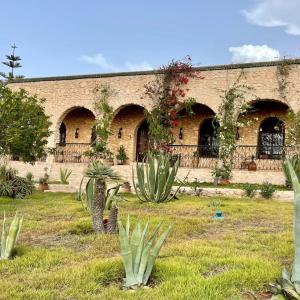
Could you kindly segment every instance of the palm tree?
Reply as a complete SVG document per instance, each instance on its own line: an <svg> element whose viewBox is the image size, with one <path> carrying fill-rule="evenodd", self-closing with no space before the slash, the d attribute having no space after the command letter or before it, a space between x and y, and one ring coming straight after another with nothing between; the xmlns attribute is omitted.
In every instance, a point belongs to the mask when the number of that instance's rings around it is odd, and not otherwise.
<svg viewBox="0 0 300 300"><path fill-rule="evenodd" d="M90 178L90 182L94 191L91 201L91 207L93 227L97 233L105 233L106 230L103 219L103 214L105 209L107 205L107 180L115 181L120 179L120 176L109 166L102 164L98 162L94 162L88 168L85 173L86 177ZM107 232L114 233L116 229L116 223L117 219L118 209L115 203L111 203L109 208L110 210L110 215L108 221L107 228Z"/></svg>

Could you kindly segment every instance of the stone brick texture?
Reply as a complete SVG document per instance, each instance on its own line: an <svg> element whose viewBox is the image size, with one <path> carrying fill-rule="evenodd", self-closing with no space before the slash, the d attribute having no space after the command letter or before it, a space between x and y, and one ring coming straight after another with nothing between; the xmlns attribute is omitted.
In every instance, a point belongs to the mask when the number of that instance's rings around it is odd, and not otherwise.
<svg viewBox="0 0 300 300"><path fill-rule="evenodd" d="M46 99L45 106L46 113L51 117L52 125L51 130L55 133L49 138L48 147L54 147L59 140L59 128L62 122L65 122L67 129L67 142L84 143L90 141L94 116L101 117L94 110L93 104L95 100L94 88L102 84L109 84L117 93L110 101L115 113L111 128L111 136L108 144L115 155L119 147L124 144L128 158L128 165L135 161L137 133L138 128L145 118L144 109L151 109L152 103L144 94L144 85L155 78L154 72L137 72L106 75L43 78L31 79L10 83L9 87L15 90L22 88L27 90L31 94L35 94ZM288 107L296 112L300 110L300 60L295 60L290 66L289 74L286 79L287 83L283 96L278 83L278 63L264 63L202 68L196 69L205 79L192 79L189 83L187 96L195 98L197 105L195 109L196 114L192 117L184 118L174 133L176 144L197 144L199 129L203 121L216 113L221 102L220 95L227 89L241 76L240 84L245 84L254 90L246 96L249 103L261 103L256 111L247 116L251 121L250 125L240 130L240 137L238 143L242 145L256 145L260 124L265 117L276 116L283 120ZM238 175L234 175L233 181L253 181L260 182L266 180L276 183L285 181L281 172L257 171L255 176L244 171L236 171ZM211 169L193 169L193 175L207 181L211 179ZM42 169L46 165L51 169L56 169L56 163L49 158L46 163L38 163L32 170L38 174L42 174ZM74 177L80 175L83 169L82 164L73 164ZM183 140L178 140L179 128L183 128ZM23 172L22 162L13 163ZM74 135L76 128L79 128L79 138L75 139ZM122 128L122 138L118 137L119 128ZM58 177L53 173L52 178ZM125 171L126 177L130 175Z"/></svg>

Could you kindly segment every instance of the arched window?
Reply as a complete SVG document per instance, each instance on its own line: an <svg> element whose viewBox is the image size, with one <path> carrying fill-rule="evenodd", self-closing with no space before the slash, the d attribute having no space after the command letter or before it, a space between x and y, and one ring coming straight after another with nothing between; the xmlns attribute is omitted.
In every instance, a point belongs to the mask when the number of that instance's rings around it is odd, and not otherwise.
<svg viewBox="0 0 300 300"><path fill-rule="evenodd" d="M137 134L136 154L136 156L137 161L142 161L144 157L145 153L146 155L149 149L149 125L147 121L145 120L140 126L138 129Z"/></svg>
<svg viewBox="0 0 300 300"><path fill-rule="evenodd" d="M59 143L63 145L64 144L66 144L66 127L64 123L62 122L60 126L59 133Z"/></svg>
<svg viewBox="0 0 300 300"><path fill-rule="evenodd" d="M209 118L202 123L199 131L198 146L198 150L199 156L206 157L216 157L218 154L217 132L218 123L217 125L214 121L213 118Z"/></svg>
<svg viewBox="0 0 300 300"><path fill-rule="evenodd" d="M284 132L285 134L284 123L276 117L268 117L261 123L259 131L258 144L258 158L265 159L280 159L283 151L284 143Z"/></svg>

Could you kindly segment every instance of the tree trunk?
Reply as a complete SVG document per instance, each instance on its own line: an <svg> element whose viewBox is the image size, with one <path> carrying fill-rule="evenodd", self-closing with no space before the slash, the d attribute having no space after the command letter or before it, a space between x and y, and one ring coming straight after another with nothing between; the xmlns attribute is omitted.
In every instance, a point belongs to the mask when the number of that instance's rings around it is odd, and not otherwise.
<svg viewBox="0 0 300 300"><path fill-rule="evenodd" d="M117 229L117 223L118 213L118 209L116 205L113 205L110 210L110 213L108 222L107 231L108 233L112 234L116 233Z"/></svg>
<svg viewBox="0 0 300 300"><path fill-rule="evenodd" d="M92 204L92 215L93 227L97 234L98 233L105 233L105 229L103 221L103 214L105 207L106 188L106 184L105 180L101 178L97 178L95 182L95 193L94 198Z"/></svg>

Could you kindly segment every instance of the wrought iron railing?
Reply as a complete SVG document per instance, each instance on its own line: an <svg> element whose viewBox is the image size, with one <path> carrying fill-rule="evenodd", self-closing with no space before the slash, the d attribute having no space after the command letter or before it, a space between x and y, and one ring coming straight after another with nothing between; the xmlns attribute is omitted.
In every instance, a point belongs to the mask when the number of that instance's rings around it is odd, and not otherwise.
<svg viewBox="0 0 300 300"><path fill-rule="evenodd" d="M263 151L261 151L256 145L239 145L233 153L232 158L234 169L247 169L250 162L254 161L256 165L257 170L282 170L282 159L288 157L299 156L300 152L300 146L295 147L279 146L269 146L271 147L264 146ZM181 167L196 168L213 168L215 164L218 154L216 147L195 145L172 145L172 155L179 157Z"/></svg>
<svg viewBox="0 0 300 300"><path fill-rule="evenodd" d="M295 147L279 146L268 147L264 146L262 150L253 145L239 145L233 153L232 158L234 169L247 169L250 162L254 161L256 165L257 170L282 170L282 159L287 157L300 156L300 146ZM208 168L212 169L215 165L218 155L218 148L215 146L187 145L172 145L171 147L173 158L180 158L180 167L195 168ZM55 148L50 151L50 154L54 155L54 161L62 163L88 163L93 159L88 155L87 151L92 149L90 143L67 143L65 144L57 144ZM136 157L136 161L141 161L147 153L138 153Z"/></svg>
<svg viewBox="0 0 300 300"><path fill-rule="evenodd" d="M59 162L63 163L67 162L76 163L85 163L90 162L91 158L87 155L87 151L91 149L91 145L88 143L66 143L64 144L57 144L56 147L53 152L55 162Z"/></svg>

